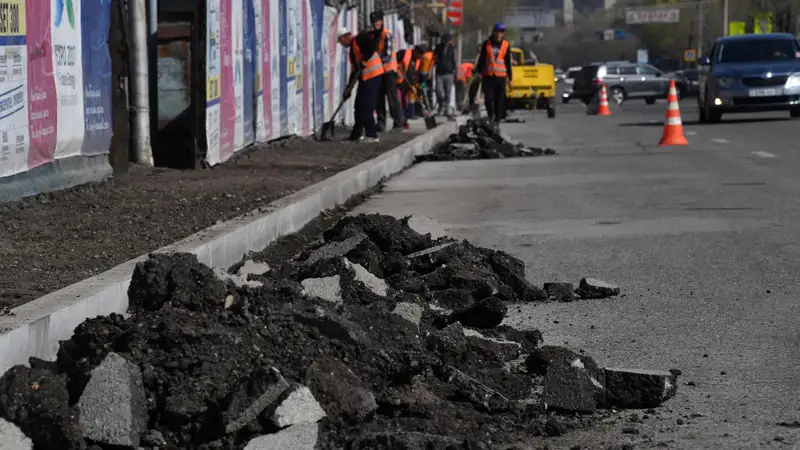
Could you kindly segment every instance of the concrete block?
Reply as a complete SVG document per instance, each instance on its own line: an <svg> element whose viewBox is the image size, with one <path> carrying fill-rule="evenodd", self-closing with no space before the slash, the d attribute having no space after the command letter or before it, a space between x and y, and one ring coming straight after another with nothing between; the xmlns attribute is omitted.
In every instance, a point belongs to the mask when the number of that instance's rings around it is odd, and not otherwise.
<svg viewBox="0 0 800 450"><path fill-rule="evenodd" d="M647 370L636 369L604 368L605 383L608 405L623 408L653 408L658 406L675 395L677 388L678 371Z"/></svg>
<svg viewBox="0 0 800 450"><path fill-rule="evenodd" d="M292 426L273 434L260 436L251 440L243 450L315 450L319 435L319 426L315 423L306 423Z"/></svg>
<svg viewBox="0 0 800 450"><path fill-rule="evenodd" d="M363 233L356 233L343 240L328 242L312 252L303 263L309 267L321 261L335 259L341 259L364 243L369 240L368 236Z"/></svg>
<svg viewBox="0 0 800 450"><path fill-rule="evenodd" d="M392 311L392 314L399 316L418 327L421 321L424 310L422 306L418 304L405 302L399 302Z"/></svg>
<svg viewBox="0 0 800 450"><path fill-rule="evenodd" d="M348 261L349 266L354 270L355 274L354 279L363 283L375 294L381 296L387 296L388 292L388 285L386 281L374 275L361 265L353 263Z"/></svg>
<svg viewBox="0 0 800 450"><path fill-rule="evenodd" d="M272 415L272 420L273 424L280 428L306 423L315 423L326 417L326 413L317 401L308 387L302 386L296 386L283 395L283 399L278 405Z"/></svg>
<svg viewBox="0 0 800 450"><path fill-rule="evenodd" d="M303 295L320 298L335 304L342 304L343 301L339 275L333 275L335 276L320 278L311 278L300 281L303 287Z"/></svg>
<svg viewBox="0 0 800 450"><path fill-rule="evenodd" d="M616 296L620 294L620 288L616 285L592 278L583 278L580 283L578 289L578 295L584 299L601 299Z"/></svg>
<svg viewBox="0 0 800 450"><path fill-rule="evenodd" d="M536 375L546 375L551 366L570 366L587 369L593 372L598 371L598 366L591 356L581 355L564 347L547 345L533 350L526 360L526 366L528 373Z"/></svg>
<svg viewBox="0 0 800 450"><path fill-rule="evenodd" d="M252 260L246 260L243 264L238 270L236 274L240 277L246 280L249 275L263 275L270 271L270 268L268 264L264 262L256 262Z"/></svg>
<svg viewBox="0 0 800 450"><path fill-rule="evenodd" d="M561 302L570 302L575 300L574 288L573 284L569 283L553 282L555 283L544 283L544 289L548 295L550 300Z"/></svg>
<svg viewBox="0 0 800 450"><path fill-rule="evenodd" d="M544 382L543 399L546 409L552 409L562 411L589 413L595 412L598 406L598 398L602 397L603 386L601 382L595 378L589 370L575 365L552 364L547 371Z"/></svg>
<svg viewBox="0 0 800 450"><path fill-rule="evenodd" d="M235 390L224 401L224 408L221 417L226 433L233 433L241 429L249 422L256 418L270 405L275 403L290 386L275 367L259 367L246 376Z"/></svg>
<svg viewBox="0 0 800 450"><path fill-rule="evenodd" d="M496 359L504 362L512 360L518 357L522 354L523 348L521 343L517 342L487 337L476 331L471 329L464 329L464 334L469 344L480 349L484 352L495 356Z"/></svg>
<svg viewBox="0 0 800 450"><path fill-rule="evenodd" d="M0 449L7 450L33 450L33 443L17 426L1 418L0 419Z"/></svg>
<svg viewBox="0 0 800 450"><path fill-rule="evenodd" d="M84 437L89 440L106 445L138 448L140 435L147 427L147 402L141 372L137 365L112 352L107 355L101 364L92 371L91 376L78 402L80 413L80 423Z"/></svg>
<svg viewBox="0 0 800 450"><path fill-rule="evenodd" d="M327 399L326 405L327 413L333 416L342 416L348 419L363 420L371 415L378 407L374 394L363 386L363 382L345 365L341 361L328 357L324 357L312 363L306 371L306 383L317 398Z"/></svg>
<svg viewBox="0 0 800 450"><path fill-rule="evenodd" d="M446 232L443 226L436 220L426 216L418 215L412 215L408 221L408 226L419 234L423 235L430 234L431 239L438 239L446 236Z"/></svg>

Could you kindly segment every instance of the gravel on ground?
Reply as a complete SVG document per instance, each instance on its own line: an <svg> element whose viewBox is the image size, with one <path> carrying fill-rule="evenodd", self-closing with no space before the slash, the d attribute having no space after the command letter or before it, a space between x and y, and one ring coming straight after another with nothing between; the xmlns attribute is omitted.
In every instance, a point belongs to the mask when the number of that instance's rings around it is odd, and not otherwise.
<svg viewBox="0 0 800 450"><path fill-rule="evenodd" d="M102 272L131 259L179 240L221 221L229 220L375 157L413 138L417 133L385 133L378 144L323 142L301 139L290 139L280 143L249 150L223 165L207 170L186 171L133 167L125 184L111 182L86 185L62 191L42 194L15 202L0 205L0 267L0 308L12 308Z"/></svg>

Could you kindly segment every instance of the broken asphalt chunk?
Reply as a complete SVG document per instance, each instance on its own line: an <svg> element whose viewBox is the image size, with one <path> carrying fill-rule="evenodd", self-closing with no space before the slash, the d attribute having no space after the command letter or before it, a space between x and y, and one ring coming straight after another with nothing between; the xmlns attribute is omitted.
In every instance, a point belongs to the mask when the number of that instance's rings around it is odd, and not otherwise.
<svg viewBox="0 0 800 450"><path fill-rule="evenodd" d="M604 373L606 393L608 405L623 408L631 408L636 409L657 407L674 396L677 390L677 384L678 372L670 371L634 369L605 368Z"/></svg>
<svg viewBox="0 0 800 450"><path fill-rule="evenodd" d="M338 360L326 357L318 360L311 364L306 372L306 381L308 386L314 394L315 398L322 402L323 408L328 414L339 415L352 420L362 420L370 416L378 407L373 393L364 387L362 382L348 367Z"/></svg>
<svg viewBox="0 0 800 450"><path fill-rule="evenodd" d="M7 450L33 450L33 443L17 426L12 423L0 418L0 449Z"/></svg>
<svg viewBox="0 0 800 450"><path fill-rule="evenodd" d="M488 258L493 271L497 274L500 280L511 287L514 292L521 301L534 301L545 300L549 297L545 291L529 282L525 277L525 269L524 264L521 260L501 251L494 251Z"/></svg>
<svg viewBox="0 0 800 450"><path fill-rule="evenodd" d="M321 420L326 416L325 412L316 400L308 387L298 385L290 389L284 393L275 410L272 414L272 422L276 427L283 428L304 423L315 423Z"/></svg>
<svg viewBox="0 0 800 450"><path fill-rule="evenodd" d="M101 364L94 369L77 405L80 412L80 423L84 437L92 442L113 446L138 448L140 435L146 429L148 420L146 398L141 372L138 366L130 362L118 354L111 352L105 358Z"/></svg>
<svg viewBox="0 0 800 450"><path fill-rule="evenodd" d="M284 392L290 387L277 369L273 367L258 367L241 381L235 391L231 393L224 402L225 406L221 416L224 427L225 433L233 433L239 430L252 420L258 417L265 408L277 401Z"/></svg>
<svg viewBox="0 0 800 450"><path fill-rule="evenodd" d="M544 289L547 293L550 300L561 302L571 302L575 300L574 288L573 284L569 283L554 282L554 283L544 283Z"/></svg>
<svg viewBox="0 0 800 450"><path fill-rule="evenodd" d="M300 281L303 288L303 295L313 297L317 297L335 304L339 304L343 303L342 292L340 284L340 274L328 277L320 278L310 278Z"/></svg>
<svg viewBox="0 0 800 450"><path fill-rule="evenodd" d="M481 329L493 328L501 324L507 314L508 308L502 301L495 297L489 297L478 300L468 307L454 312L451 315L452 320L460 322L464 326Z"/></svg>
<svg viewBox="0 0 800 450"><path fill-rule="evenodd" d="M601 299L616 296L620 294L620 289L618 286L599 280L591 278L583 278L580 283L577 292L581 299Z"/></svg>
<svg viewBox="0 0 800 450"><path fill-rule="evenodd" d="M604 388L601 380L597 379L595 375L603 373L596 371L592 372L578 365L551 364L548 369L544 380L543 399L546 409L552 409L562 411L586 413L593 413L602 402Z"/></svg>
<svg viewBox="0 0 800 450"><path fill-rule="evenodd" d="M526 366L528 373L538 375L546 375L551 365L580 367L593 372L597 371L598 367L595 361L589 356L576 353L564 347L547 345L533 350L526 359Z"/></svg>
<svg viewBox="0 0 800 450"><path fill-rule="evenodd" d="M507 411L510 406L509 400L502 394L490 388L474 378L452 367L448 367L445 381L454 386L460 395L475 406L484 410L489 413L497 413Z"/></svg>

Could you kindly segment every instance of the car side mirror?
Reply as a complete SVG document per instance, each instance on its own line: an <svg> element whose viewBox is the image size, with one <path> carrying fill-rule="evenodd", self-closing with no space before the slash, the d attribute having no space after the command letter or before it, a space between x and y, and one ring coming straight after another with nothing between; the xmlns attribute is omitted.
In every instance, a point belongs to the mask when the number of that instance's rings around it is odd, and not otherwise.
<svg viewBox="0 0 800 450"><path fill-rule="evenodd" d="M710 59L708 56L704 56L700 58L699 57L698 63L699 65L704 66L709 66L711 63Z"/></svg>

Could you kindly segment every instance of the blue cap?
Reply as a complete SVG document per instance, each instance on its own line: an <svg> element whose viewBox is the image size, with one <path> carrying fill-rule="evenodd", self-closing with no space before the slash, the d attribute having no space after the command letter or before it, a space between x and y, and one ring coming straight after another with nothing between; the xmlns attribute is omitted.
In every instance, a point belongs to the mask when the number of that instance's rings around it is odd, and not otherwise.
<svg viewBox="0 0 800 450"><path fill-rule="evenodd" d="M494 31L505 31L505 26L501 23L496 23L494 27Z"/></svg>

